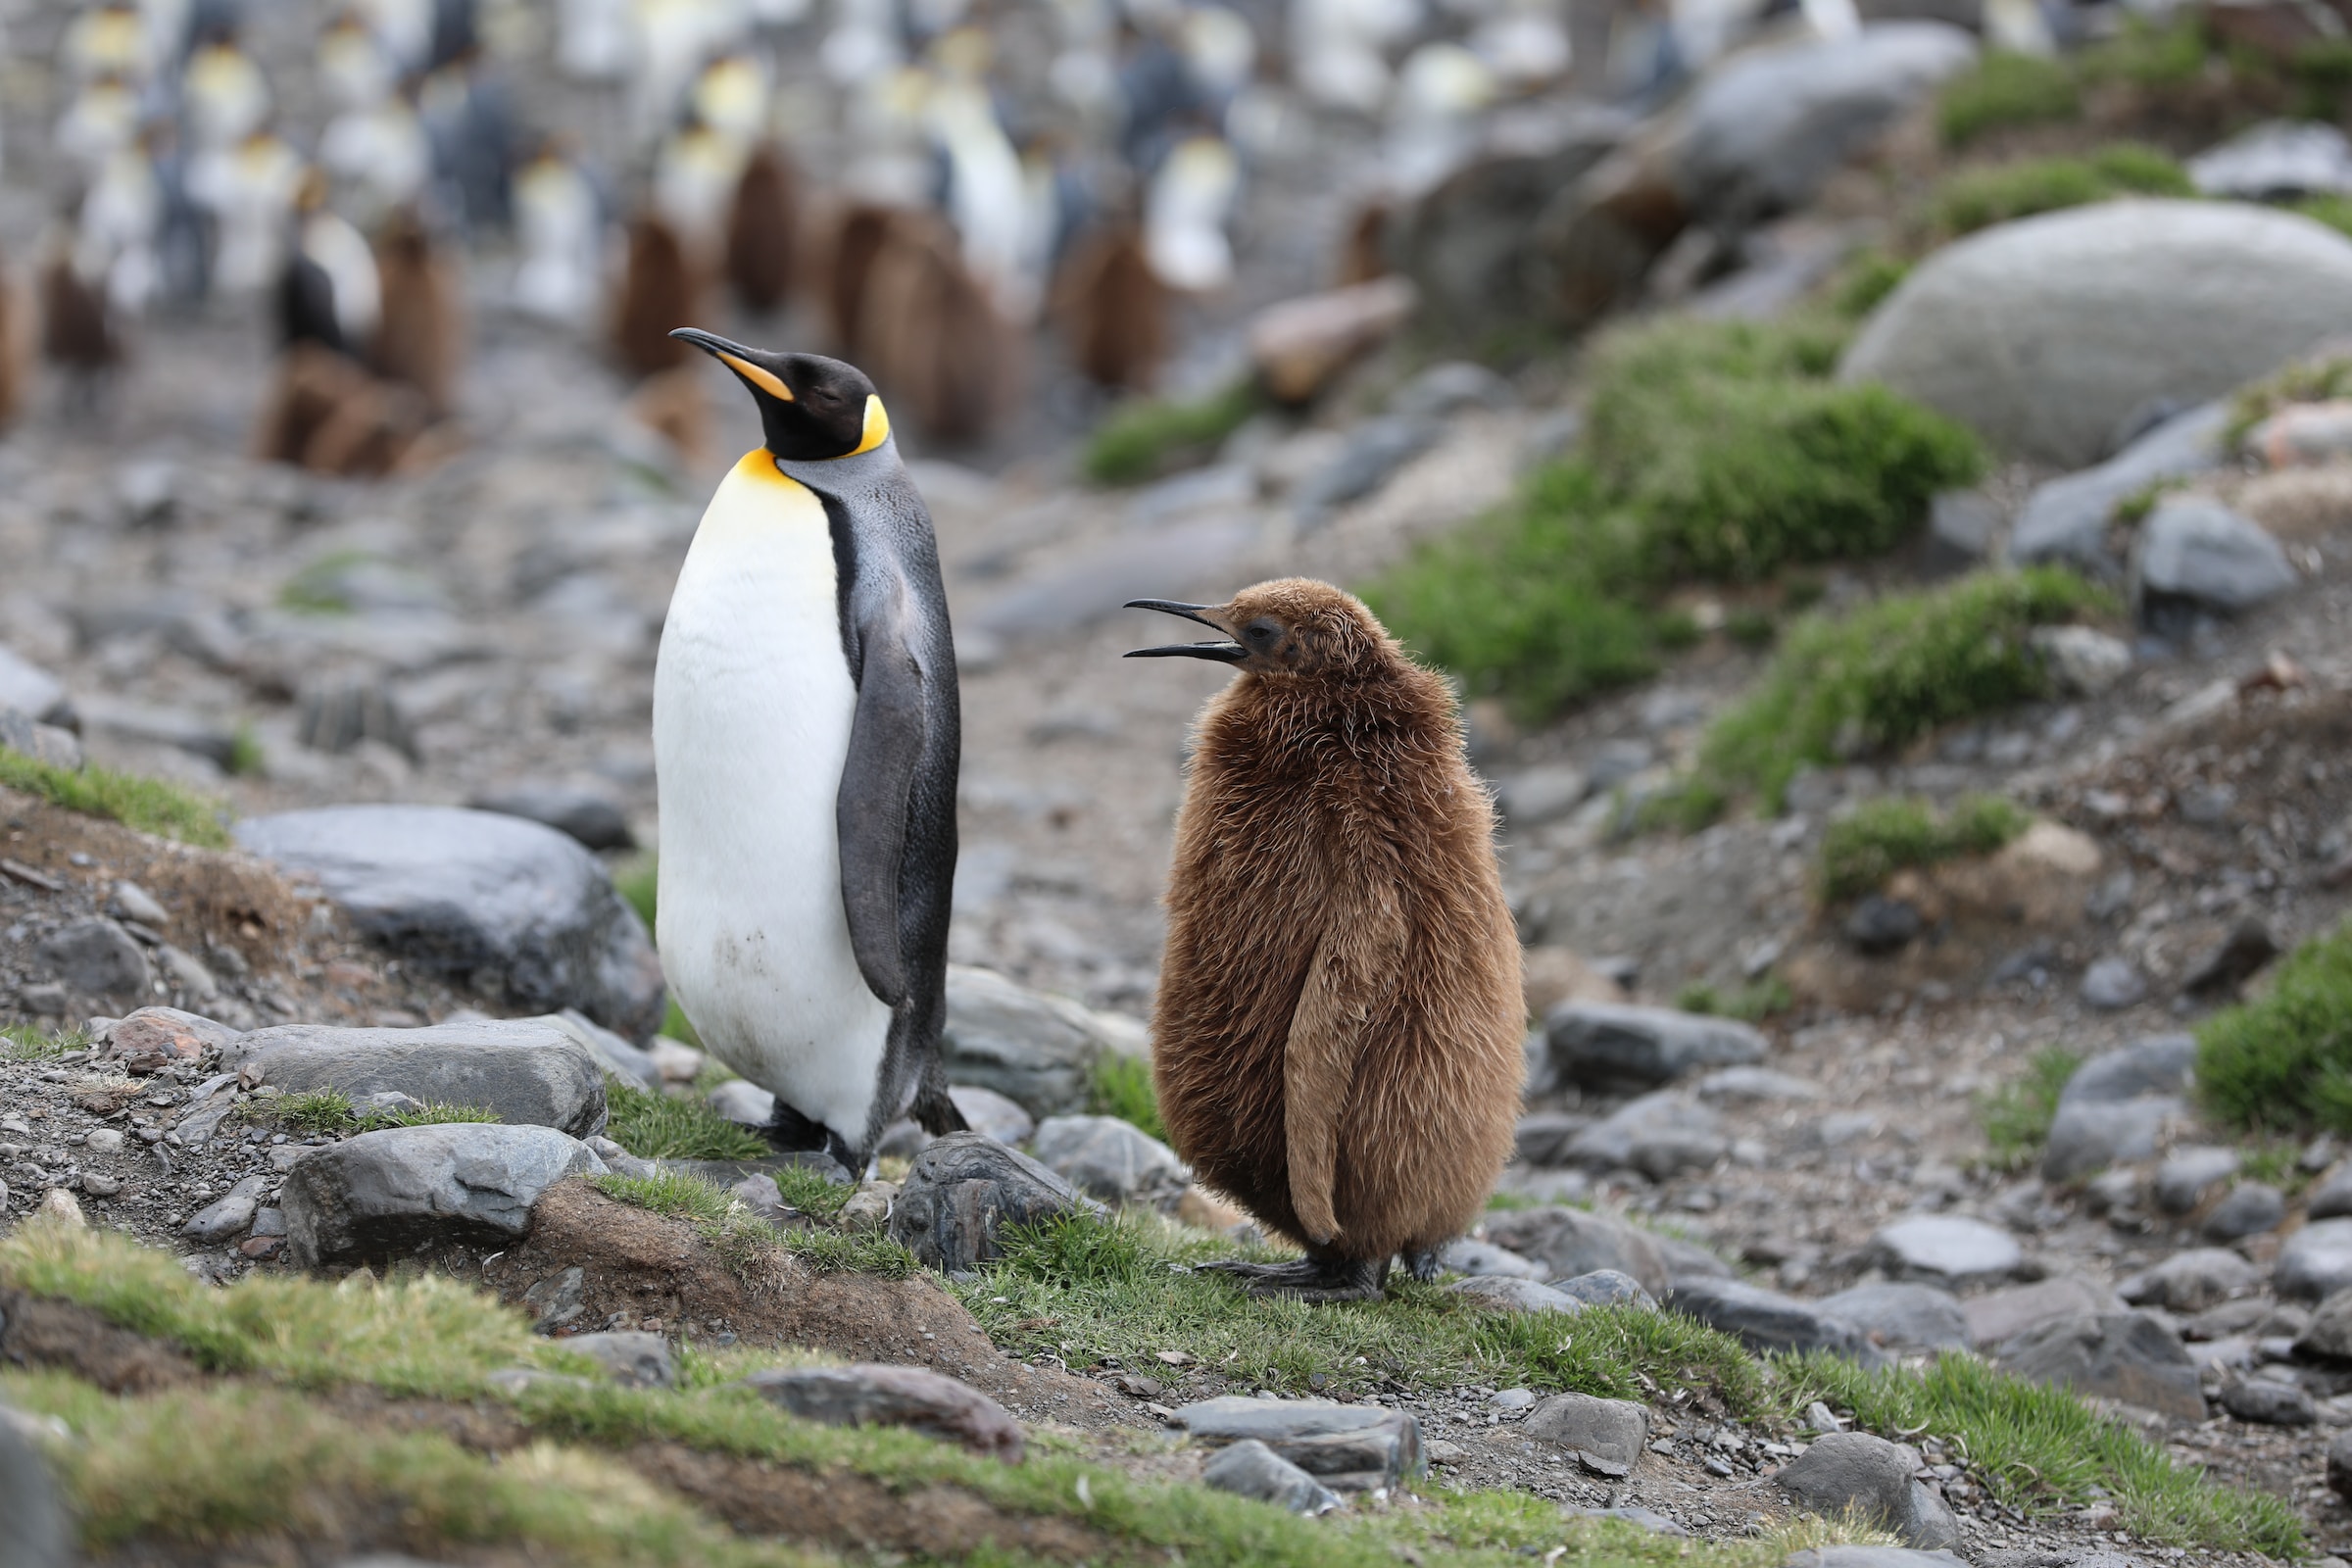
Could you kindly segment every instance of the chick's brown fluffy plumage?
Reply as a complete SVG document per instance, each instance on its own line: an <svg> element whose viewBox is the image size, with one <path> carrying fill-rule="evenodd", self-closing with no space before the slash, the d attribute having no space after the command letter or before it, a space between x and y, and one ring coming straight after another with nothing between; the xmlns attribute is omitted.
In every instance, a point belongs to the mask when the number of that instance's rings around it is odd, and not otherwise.
<svg viewBox="0 0 2352 1568"><path fill-rule="evenodd" d="M1453 695L1438 676L1412 663L1360 603L1328 584L1292 578L1258 585L1200 616L1236 639L1238 677L1202 710L1167 896L1168 934L1152 1026L1158 1103L1175 1147L1206 1183L1318 1257L1380 1261L1440 1247L1473 1223L1512 1145L1522 1075L1523 1008L1515 929L1500 888L1490 796L1467 767Z"/></svg>

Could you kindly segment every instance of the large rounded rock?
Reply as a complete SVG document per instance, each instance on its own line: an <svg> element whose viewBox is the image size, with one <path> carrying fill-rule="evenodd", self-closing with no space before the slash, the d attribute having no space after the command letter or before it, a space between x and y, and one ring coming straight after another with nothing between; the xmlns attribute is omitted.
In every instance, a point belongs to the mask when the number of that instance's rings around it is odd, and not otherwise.
<svg viewBox="0 0 2352 1568"><path fill-rule="evenodd" d="M1572 1001L1554 1009L1544 1024L1554 1081L1585 1087L1658 1087L1694 1069L1751 1065L1763 1061L1768 1044L1759 1030L1735 1020L1655 1006Z"/></svg>
<svg viewBox="0 0 2352 1568"><path fill-rule="evenodd" d="M223 1049L220 1067L293 1093L338 1088L355 1099L389 1090L422 1101L489 1109L507 1123L550 1127L582 1139L600 1132L606 1123L606 1102L600 1062L572 1034L553 1020L484 1020L411 1029L349 1029L302 1024L248 1032Z"/></svg>
<svg viewBox="0 0 2352 1568"><path fill-rule="evenodd" d="M1894 1533L1913 1548L1943 1549L1959 1544L1958 1524L1940 1497L1913 1479L1920 1462L1917 1450L1863 1432L1833 1432L1814 1440L1805 1452L1772 1477L1775 1485L1807 1510L1833 1515L1857 1515Z"/></svg>
<svg viewBox="0 0 2352 1568"><path fill-rule="evenodd" d="M1957 1283L2000 1278L2012 1273L2023 1260L2023 1249L2006 1230L1963 1215L1922 1214L1907 1216L1879 1229L1866 1249L1866 1256L1894 1276Z"/></svg>
<svg viewBox="0 0 2352 1568"><path fill-rule="evenodd" d="M1845 356L1842 378L1879 380L1970 425L1998 447L2024 457L2079 467L2104 458L2129 418L2159 400L2189 402L2215 398L2322 339L2352 327L2352 240L2307 218L2234 203L2134 199L2094 205L2002 224L1947 247L1923 263L1874 315Z"/></svg>
<svg viewBox="0 0 2352 1568"><path fill-rule="evenodd" d="M1817 1305L1823 1313L1849 1322L1876 1343L1892 1348L1935 1350L1968 1348L1970 1342L1967 1317L1959 1301L1948 1292L1929 1285L1902 1283L1863 1284L1821 1299Z"/></svg>
<svg viewBox="0 0 2352 1568"><path fill-rule="evenodd" d="M1041 1163L1096 1198L1114 1202L1173 1200L1191 1182L1191 1173L1170 1148L1120 1118L1109 1116L1050 1117L1037 1126L1031 1150Z"/></svg>
<svg viewBox="0 0 2352 1568"><path fill-rule="evenodd" d="M513 1006L550 1011L572 1007L628 1038L641 1040L661 1027L665 994L650 937L596 858L566 835L533 821L489 812L418 806L349 806L246 819L234 831L243 848L319 886L366 936L416 965L461 980Z"/></svg>
<svg viewBox="0 0 2352 1568"><path fill-rule="evenodd" d="M302 1266L405 1255L425 1245L511 1243L528 1233L531 1208L548 1188L569 1175L601 1174L606 1167L584 1144L551 1128L475 1123L452 1123L394 1128L367 1134L315 1151L296 1161L286 1177L279 1201L292 1256Z"/></svg>
<svg viewBox="0 0 2352 1568"><path fill-rule="evenodd" d="M2211 497L2172 496L2158 502L2139 529L2132 555L2130 592L2145 613L2176 600L2229 614L2247 610L2294 587L2299 579L2278 543L2259 526Z"/></svg>
<svg viewBox="0 0 2352 1568"><path fill-rule="evenodd" d="M2206 1408L2196 1367L2173 1331L2145 1312L2101 1313L2051 1323L2021 1335L2002 1348L1998 1362L2003 1370L2029 1381L2067 1387L2083 1396L2109 1398L2182 1419L2203 1420Z"/></svg>
<svg viewBox="0 0 2352 1568"><path fill-rule="evenodd" d="M1666 1303L1672 1309L1739 1339L1756 1353L1821 1350L1856 1358L1875 1356L1865 1337L1852 1323L1830 1314L1821 1303L1808 1301L1735 1280L1705 1279L1678 1281Z"/></svg>
<svg viewBox="0 0 2352 1568"><path fill-rule="evenodd" d="M2320 1299L2352 1285L2352 1219L2336 1218L2312 1222L2290 1236L2280 1248L2273 1268L2273 1288L2277 1295L2289 1299Z"/></svg>
<svg viewBox="0 0 2352 1568"><path fill-rule="evenodd" d="M1497 1213L1488 1219L1487 1236L1492 1243L1544 1264L1553 1278L1569 1278L1607 1268L1631 1277L1653 1296L1663 1296L1673 1283L1667 1260L1654 1239L1634 1227L1590 1211L1560 1205Z"/></svg>

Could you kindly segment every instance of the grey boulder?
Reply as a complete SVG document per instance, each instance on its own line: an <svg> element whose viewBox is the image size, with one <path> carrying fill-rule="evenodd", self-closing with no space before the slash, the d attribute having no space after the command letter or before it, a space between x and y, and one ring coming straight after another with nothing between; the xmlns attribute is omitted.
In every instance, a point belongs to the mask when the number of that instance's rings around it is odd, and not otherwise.
<svg viewBox="0 0 2352 1568"><path fill-rule="evenodd" d="M1543 1280L1546 1271L1542 1265L1506 1249L1485 1242L1462 1238L1449 1243L1439 1250L1437 1263L1441 1270L1470 1277L1499 1276Z"/></svg>
<svg viewBox="0 0 2352 1568"><path fill-rule="evenodd" d="M2100 460L2116 432L2135 412L2160 399L2214 399L2337 331L2352 318L2352 241L2307 218L2234 203L2132 199L2096 204L1997 225L1934 253L1874 314L1843 358L1841 378L1880 381L1971 426L1996 446L2020 456L2076 467Z"/></svg>
<svg viewBox="0 0 2352 1568"><path fill-rule="evenodd" d="M905 1427L1014 1464L1025 1454L1025 1436L1018 1422L997 1401L956 1380L924 1368L904 1365L855 1364L847 1366L787 1368L755 1373L743 1382L760 1396L802 1418L838 1426L887 1425Z"/></svg>
<svg viewBox="0 0 2352 1568"><path fill-rule="evenodd" d="M1642 1096L1572 1136L1561 1151L1564 1163L1599 1170L1631 1168L1662 1181L1686 1170L1703 1170L1713 1165L1730 1148L1716 1112L1690 1095L1662 1091Z"/></svg>
<svg viewBox="0 0 2352 1568"><path fill-rule="evenodd" d="M963 1116L969 1130L977 1131L1007 1145L1026 1144L1037 1130L1037 1122L1018 1102L993 1090L974 1085L956 1085L950 1088L950 1099Z"/></svg>
<svg viewBox="0 0 2352 1568"><path fill-rule="evenodd" d="M2203 1311L2222 1302L2247 1295L2259 1288L2262 1278L2261 1270L2233 1251L2214 1247L2185 1250L2123 1281L2117 1289L2122 1298L2132 1305L2154 1305L2181 1314Z"/></svg>
<svg viewBox="0 0 2352 1568"><path fill-rule="evenodd" d="M2332 1293L2312 1312L2309 1325L2295 1343L2297 1354L2338 1361L2352 1360L2352 1289L2342 1289Z"/></svg>
<svg viewBox="0 0 2352 1568"><path fill-rule="evenodd" d="M950 1273L971 1269L999 1254L998 1236L1004 1225L1028 1225L1070 1212L1101 1209L1058 1176L1030 1157L974 1132L961 1132L935 1139L916 1155L892 1206L888 1230L926 1265Z"/></svg>
<svg viewBox="0 0 2352 1568"><path fill-rule="evenodd" d="M1734 1280L1697 1280L1678 1283L1665 1302L1669 1308L1733 1336L1754 1352L1822 1350L1860 1359L1870 1347L1859 1329L1847 1320L1831 1315L1821 1305Z"/></svg>
<svg viewBox="0 0 2352 1568"><path fill-rule="evenodd" d="M1549 1282L1551 1289L1588 1305L1623 1305L1654 1310L1657 1303L1652 1295L1631 1276L1616 1270L1603 1268Z"/></svg>
<svg viewBox="0 0 2352 1568"><path fill-rule="evenodd" d="M2180 495L2162 498L2141 524L2132 550L2129 592L2144 615L2165 603L2178 602L2224 613L2239 613L2294 587L2299 579L2278 542L2257 524L2210 497Z"/></svg>
<svg viewBox="0 0 2352 1568"><path fill-rule="evenodd" d="M1521 1426L1525 1437L1574 1452L1582 1462L1603 1474L1620 1479L1632 1473L1648 1439L1648 1409L1638 1402L1563 1393L1541 1400L1529 1412Z"/></svg>
<svg viewBox="0 0 2352 1568"><path fill-rule="evenodd" d="M627 1388L676 1388L677 1368L670 1345L662 1334L639 1331L607 1331L572 1336L561 1342L565 1350L592 1359L611 1381Z"/></svg>
<svg viewBox="0 0 2352 1568"><path fill-rule="evenodd" d="M2295 1384L2257 1376L2225 1384L2219 1399L2225 1411L2236 1419L2256 1424L2282 1426L2308 1426L2318 1419L2316 1403L2310 1394Z"/></svg>
<svg viewBox="0 0 2352 1568"><path fill-rule="evenodd" d="M2121 580L2125 566L2110 548L2109 533L2117 504L2141 494L2159 482L2214 470L2224 463L2223 439L2230 416L2226 403L2213 401L2167 419L2102 464L2041 483L2029 493L2012 527L2007 545L2007 559L2014 564L2063 564L2110 580Z"/></svg>
<svg viewBox="0 0 2352 1568"><path fill-rule="evenodd" d="M2049 1323L2021 1335L2002 1348L1997 1360L2003 1370L2032 1382L2070 1388L2082 1395L2114 1399L2167 1415L2201 1421L2207 1412L2196 1367L2176 1335L2152 1316L2137 1312L2096 1314Z"/></svg>
<svg viewBox="0 0 2352 1568"><path fill-rule="evenodd" d="M152 987L153 975L146 956L135 941L117 922L99 915L72 922L43 940L34 951L39 960L74 992L86 997L143 1001Z"/></svg>
<svg viewBox="0 0 2352 1568"><path fill-rule="evenodd" d="M1865 1255L1894 1276L1931 1279L1954 1284L2001 1278L2011 1274L2023 1260L2023 1249L2007 1231L1980 1220L1958 1215L1927 1214L1906 1217L1885 1226L1872 1237Z"/></svg>
<svg viewBox="0 0 2352 1568"><path fill-rule="evenodd" d="M475 809L536 821L565 834L590 851L628 850L637 846L624 811L610 799L593 791L564 785L528 783L478 797L467 803Z"/></svg>
<svg viewBox="0 0 2352 1568"><path fill-rule="evenodd" d="M2031 1284L2011 1287L1969 1298L1962 1302L1971 1345L1981 1348L1998 1346L2051 1323L2123 1310L2124 1304L2114 1292L2080 1275L2064 1274Z"/></svg>
<svg viewBox="0 0 2352 1568"><path fill-rule="evenodd" d="M2184 1116L2197 1047L2194 1038L2183 1034L2146 1037L2129 1046L2092 1058L2078 1069L2062 1092L2045 1146L2040 1173L2050 1181L2071 1181L2110 1166L2146 1160L2156 1154L2167 1125Z"/></svg>
<svg viewBox="0 0 2352 1568"><path fill-rule="evenodd" d="M1268 1400L1224 1396L1179 1407L1172 1418L1198 1441L1218 1446L1253 1439L1337 1491L1369 1491L1395 1486L1427 1470L1418 1422L1410 1412L1372 1405L1307 1400Z"/></svg>
<svg viewBox="0 0 2352 1568"><path fill-rule="evenodd" d="M2061 1093L2060 1105L2080 1103L2114 1103L2146 1097L2179 1097L2190 1090L2198 1048L2194 1037L2183 1033L2143 1037L2129 1046L2092 1057L2076 1069Z"/></svg>
<svg viewBox="0 0 2352 1568"><path fill-rule="evenodd" d="M2352 1218L2331 1218L2309 1223L2284 1241L2273 1266L2273 1289L2281 1298L2319 1300L2352 1284Z"/></svg>
<svg viewBox="0 0 2352 1568"><path fill-rule="evenodd" d="M2200 196L2252 201L2282 201L2310 195L2352 193L2352 146L2338 127L2324 122L2274 121L2258 123L2187 162L2186 169Z"/></svg>
<svg viewBox="0 0 2352 1568"><path fill-rule="evenodd" d="M1191 1180L1190 1171L1168 1147L1121 1118L1099 1115L1051 1116L1038 1124L1030 1148L1037 1161L1088 1194L1109 1202L1157 1202L1179 1197Z"/></svg>
<svg viewBox="0 0 2352 1568"><path fill-rule="evenodd" d="M248 1032L222 1052L221 1067L293 1093L337 1088L355 1098L394 1090L421 1101L488 1109L510 1124L551 1127L581 1139L602 1132L607 1114L604 1081L598 1058L558 1019L460 1021L414 1029L352 1029L314 1025L289 1025Z"/></svg>
<svg viewBox="0 0 2352 1568"><path fill-rule="evenodd" d="M315 1150L288 1171L280 1196L292 1257L301 1267L408 1254L421 1245L511 1243L528 1233L531 1207L548 1189L567 1176L597 1174L606 1168L584 1144L553 1128L458 1122L386 1129Z"/></svg>
<svg viewBox="0 0 2352 1568"><path fill-rule="evenodd" d="M1764 1059L1767 1042L1760 1032L1737 1021L1668 1008L1607 1003L1570 1002L1551 1011L1545 1026L1553 1070L1561 1082L1586 1087L1652 1087L1667 1084L1692 1069L1752 1065Z"/></svg>
<svg viewBox="0 0 2352 1568"><path fill-rule="evenodd" d="M0 1403L0 1519L7 1523L0 1531L0 1568L66 1568L74 1560L67 1513L61 1503L47 1464L30 1436L48 1424Z"/></svg>
<svg viewBox="0 0 2352 1568"><path fill-rule="evenodd" d="M1563 1206L1547 1206L1490 1215L1487 1228L1490 1241L1544 1264L1554 1278L1573 1277L1600 1269L1616 1270L1635 1279L1653 1296L1662 1296L1671 1284L1667 1260L1652 1237L1627 1224L1591 1211Z"/></svg>
<svg viewBox="0 0 2352 1568"><path fill-rule="evenodd" d="M951 1082L988 1088L1017 1102L1034 1118L1084 1112L1089 1098L1095 1064L1104 1054L1141 1054L1145 1041L1139 1024L1112 1014L1098 1013L1069 999L1032 991L991 970L951 964L947 978L947 1012L942 1054Z"/></svg>
<svg viewBox="0 0 2352 1568"><path fill-rule="evenodd" d="M572 1007L631 1040L657 1031L664 1012L664 991L650 937L596 858L565 834L523 818L448 808L410 806L346 806L251 818L236 826L242 848L318 885L368 938L428 971L450 976L511 1005L549 1011Z"/></svg>
<svg viewBox="0 0 2352 1568"><path fill-rule="evenodd" d="M1864 1432L1826 1433L1812 1442L1806 1451L1772 1477L1775 1485L1804 1509L1834 1515L1855 1513L1893 1533L1914 1548L1940 1550L1958 1544L1958 1523L1940 1497L1913 1478L1921 1463L1915 1450Z"/></svg>
<svg viewBox="0 0 2352 1568"><path fill-rule="evenodd" d="M2226 1182L2237 1169L2241 1158L2235 1151L2218 1146L2194 1146L2178 1149L2159 1165L2151 1184L2151 1192L2158 1207L2169 1214L2180 1215L2194 1209L2218 1184Z"/></svg>
<svg viewBox="0 0 2352 1568"><path fill-rule="evenodd" d="M1925 1284L1889 1283L1857 1286L1821 1299L1817 1305L1825 1314L1849 1322L1873 1342L1888 1348L1929 1350L1968 1348L1971 1343L1966 1316L1958 1299L1946 1291Z"/></svg>
<svg viewBox="0 0 2352 1568"><path fill-rule="evenodd" d="M54 675L0 644L0 710L13 710L41 724L71 728L74 715L64 686Z"/></svg>
<svg viewBox="0 0 2352 1568"><path fill-rule="evenodd" d="M1233 1443L1215 1454L1201 1470L1201 1484L1217 1490L1274 1504L1293 1513L1315 1516L1340 1506L1341 1498L1305 1471L1288 1461L1263 1443L1252 1439Z"/></svg>
<svg viewBox="0 0 2352 1568"><path fill-rule="evenodd" d="M2199 1232L2208 1242L2228 1243L2273 1231L2285 1219L2287 1206L2284 1196L2278 1188L2262 1183L2249 1182L2236 1185L2206 1218Z"/></svg>
<svg viewBox="0 0 2352 1568"><path fill-rule="evenodd" d="M2131 959L2112 956L2095 960L2086 968L2080 989L2081 998L2087 1005L2100 1010L2118 1010L2134 1005L2147 998L2149 984Z"/></svg>
<svg viewBox="0 0 2352 1568"><path fill-rule="evenodd" d="M1555 1289L1534 1280L1506 1275L1475 1276L1454 1282L1446 1288L1449 1293L1461 1296L1490 1309L1517 1312L1574 1312L1582 1310L1585 1303Z"/></svg>
<svg viewBox="0 0 2352 1568"><path fill-rule="evenodd" d="M2305 1195L2306 1212L2309 1219L2315 1220L2352 1216L2352 1161L2345 1161L2332 1168Z"/></svg>

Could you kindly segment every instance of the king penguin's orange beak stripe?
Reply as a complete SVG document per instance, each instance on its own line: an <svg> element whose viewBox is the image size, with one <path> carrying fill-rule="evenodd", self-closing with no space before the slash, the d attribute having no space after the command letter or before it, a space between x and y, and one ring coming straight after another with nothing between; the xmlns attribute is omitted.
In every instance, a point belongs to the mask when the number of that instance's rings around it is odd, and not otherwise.
<svg viewBox="0 0 2352 1568"><path fill-rule="evenodd" d="M771 372L724 351L717 351L715 356L751 385L784 402L796 401L793 393L787 384Z"/></svg>

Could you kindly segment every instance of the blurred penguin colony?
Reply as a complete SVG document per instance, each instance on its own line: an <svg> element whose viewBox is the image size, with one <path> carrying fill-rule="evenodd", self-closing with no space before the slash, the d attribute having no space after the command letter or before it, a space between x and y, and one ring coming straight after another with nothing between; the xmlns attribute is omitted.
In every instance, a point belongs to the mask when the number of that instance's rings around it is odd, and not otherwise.
<svg viewBox="0 0 2352 1568"><path fill-rule="evenodd" d="M1376 153L1377 179L1348 194L1363 215L1331 261L1342 283L1380 274L1380 214L1446 175L1494 108L1573 82L1584 95L1651 101L1788 0L358 0L326 12L281 0L95 0L74 14L11 18L11 72L43 75L53 108L46 146L0 148L21 184L28 168L56 201L32 295L7 298L0 416L22 404L35 338L67 396L102 408L111 378L134 372L139 338L189 315L249 312L283 351L255 437L259 455L349 476L428 463L459 400L468 303L603 338L645 421L692 451L703 412L688 349L665 332L726 307L754 319L792 310L796 342L857 361L930 440L980 439L1017 395L1034 343L1053 340L1075 372L1105 389L1148 389L1168 362L1180 313L1230 291L1244 181L1290 137L1336 134ZM1853 27L1852 0L1801 0L1809 22L1832 34Z"/></svg>

